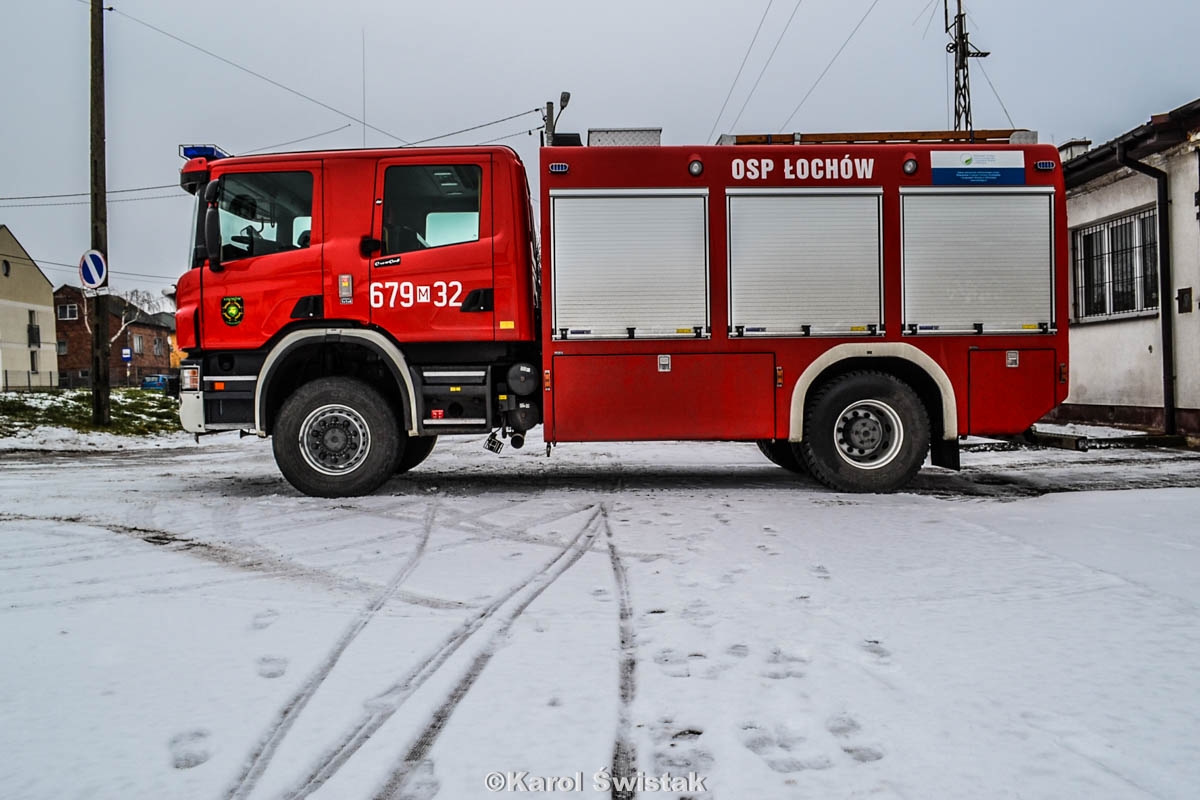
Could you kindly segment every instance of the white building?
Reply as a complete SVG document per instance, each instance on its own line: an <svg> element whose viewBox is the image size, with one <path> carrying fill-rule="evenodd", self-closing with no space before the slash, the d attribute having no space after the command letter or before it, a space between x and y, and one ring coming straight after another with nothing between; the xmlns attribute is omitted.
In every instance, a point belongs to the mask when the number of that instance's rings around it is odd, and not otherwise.
<svg viewBox="0 0 1200 800"><path fill-rule="evenodd" d="M5 225L0 224L0 389L48 387L57 386L58 377L53 288L50 282Z"/></svg>
<svg viewBox="0 0 1200 800"><path fill-rule="evenodd" d="M1173 111L1153 116L1150 121L1103 145L1081 152L1089 142L1072 142L1062 145L1070 238L1072 305L1070 392L1067 403L1055 413L1058 419L1132 424L1200 437L1200 316L1195 307L1200 288L1200 103L1199 99Z"/></svg>

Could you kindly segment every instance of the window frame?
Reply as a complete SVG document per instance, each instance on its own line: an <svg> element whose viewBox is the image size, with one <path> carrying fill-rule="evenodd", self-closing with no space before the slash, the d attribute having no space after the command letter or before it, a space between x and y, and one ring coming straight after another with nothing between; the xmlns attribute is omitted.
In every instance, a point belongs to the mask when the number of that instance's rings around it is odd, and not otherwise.
<svg viewBox="0 0 1200 800"><path fill-rule="evenodd" d="M381 256L391 256L440 250L445 248L476 244L486 238L485 229L485 195L488 176L486 165L473 160L446 159L434 162L416 161L385 162L380 164L381 198L380 224ZM392 188L394 184L389 177L391 170L424 170L429 180L437 180L437 170L453 170L468 169L475 170L474 209L439 209L436 205L420 207L410 201L419 195L405 195ZM430 216L444 213L475 214L475 237L431 245L427 237L429 232L428 223ZM408 229L420 242L421 246L413 248L402 247L389 241L389 229ZM389 222L393 213L399 214L416 209L420 211L421 232L402 222ZM465 184L458 183L458 189L445 191L441 199L464 195ZM448 186L439 181L439 186ZM402 198L410 202L401 202Z"/></svg>
<svg viewBox="0 0 1200 800"><path fill-rule="evenodd" d="M313 228L317 224L313 214L317 209L319 182L316 171L303 165L280 165L279 169L265 169L261 167L231 170L219 176L221 188L218 206L221 223L222 261L231 263L244 260L264 258L307 249L318 241ZM261 176L278 176L301 175L308 179L308 205L307 214L297 214L289 218L291 235L286 244L281 244L280 237L279 219L272 221L245 218L231 208L238 195L230 185L230 181L246 181ZM229 227L227 237L227 224L231 219L233 227L244 222L249 227L260 226L259 235L269 227L273 227L272 237L261 236L261 240L269 243L270 247L264 252L234 253L226 249L240 250L251 245L233 241L233 236L240 236L245 227L237 228ZM295 244L302 232L295 229L296 220L308 219L309 243L302 247ZM253 195L247 194L247 199L254 200ZM249 185L247 189L258 188ZM194 249L194 263L197 258Z"/></svg>
<svg viewBox="0 0 1200 800"><path fill-rule="evenodd" d="M144 354L144 339L143 335L134 333L135 334L131 334L131 347L133 355L140 355Z"/></svg>
<svg viewBox="0 0 1200 800"><path fill-rule="evenodd" d="M63 304L57 304L56 314L58 320L69 321L73 321L78 320L78 304L74 303L65 303ZM64 311L66 312L64 316Z"/></svg>
<svg viewBox="0 0 1200 800"><path fill-rule="evenodd" d="M1072 323L1077 324L1154 317L1160 313L1161 299L1157 292L1159 269L1157 226L1158 210L1156 203L1071 229L1072 269ZM1132 292L1132 307L1114 311L1118 299ZM1127 288L1118 292L1115 287L1118 282ZM1094 305L1100 305L1100 311L1091 310Z"/></svg>

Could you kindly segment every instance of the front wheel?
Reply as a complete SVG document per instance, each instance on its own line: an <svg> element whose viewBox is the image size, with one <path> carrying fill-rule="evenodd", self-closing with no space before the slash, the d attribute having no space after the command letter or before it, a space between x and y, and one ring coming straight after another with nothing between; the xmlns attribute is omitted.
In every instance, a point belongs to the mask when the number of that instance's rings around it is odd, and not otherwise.
<svg viewBox="0 0 1200 800"><path fill-rule="evenodd" d="M796 452L819 481L836 490L852 492L892 492L906 485L920 469L930 446L930 428L926 409L912 387L890 374L863 371L843 375L822 386L810 399L805 410L804 440L794 447Z"/></svg>
<svg viewBox="0 0 1200 800"><path fill-rule="evenodd" d="M307 495L326 497L356 496L372 492L393 474L404 444L399 434L399 426L390 406L374 388L364 382L350 378L326 377L304 384L284 402L273 435L273 450L277 464L285 478L297 489Z"/></svg>

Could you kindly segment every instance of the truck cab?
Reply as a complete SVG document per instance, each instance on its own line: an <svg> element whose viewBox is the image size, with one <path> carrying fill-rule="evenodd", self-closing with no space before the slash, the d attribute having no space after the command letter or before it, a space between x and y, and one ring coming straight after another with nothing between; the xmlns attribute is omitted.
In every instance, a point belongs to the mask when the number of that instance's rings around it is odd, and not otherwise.
<svg viewBox="0 0 1200 800"><path fill-rule="evenodd" d="M288 397L315 377L359 381L379 393L405 429L397 450L413 438L429 440L441 433L488 432L498 427L522 433L541 419L533 404L505 408L498 388L513 365L537 363L537 262L528 185L521 161L508 147L480 147L316 152L235 158L213 151L191 152L180 183L197 198L191 266L177 286L180 346L190 354L184 365L183 423L192 432L249 429L263 436L272 434ZM339 421L347 434L354 425Z"/></svg>

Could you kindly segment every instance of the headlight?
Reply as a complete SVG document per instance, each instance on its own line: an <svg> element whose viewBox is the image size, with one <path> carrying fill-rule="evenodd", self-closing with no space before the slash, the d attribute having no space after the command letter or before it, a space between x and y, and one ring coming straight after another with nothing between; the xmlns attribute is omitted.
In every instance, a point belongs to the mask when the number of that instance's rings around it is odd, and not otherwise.
<svg viewBox="0 0 1200 800"><path fill-rule="evenodd" d="M191 367L182 367L180 377L180 385L181 391L200 391L200 373L198 367L193 366Z"/></svg>

